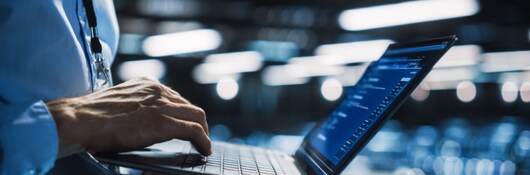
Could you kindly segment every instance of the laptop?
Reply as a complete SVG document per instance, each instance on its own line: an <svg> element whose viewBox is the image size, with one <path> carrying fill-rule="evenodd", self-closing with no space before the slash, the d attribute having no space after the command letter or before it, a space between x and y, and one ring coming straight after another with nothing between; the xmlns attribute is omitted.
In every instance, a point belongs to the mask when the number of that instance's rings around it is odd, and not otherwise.
<svg viewBox="0 0 530 175"><path fill-rule="evenodd" d="M301 145L292 156L278 151L256 147L220 142L213 142L213 155L204 157L197 153L188 141L174 140L153 145L143 150L106 155L97 155L98 160L108 164L168 174L187 174L194 175L198 174L227 175L251 174L262 175L325 175L340 174L359 152L377 132L432 69L435 64L453 45L457 39L455 35L418 42L391 44L380 59L370 64L355 86L345 87L345 93L337 107L333 110L325 120L311 130L305 137Z"/></svg>

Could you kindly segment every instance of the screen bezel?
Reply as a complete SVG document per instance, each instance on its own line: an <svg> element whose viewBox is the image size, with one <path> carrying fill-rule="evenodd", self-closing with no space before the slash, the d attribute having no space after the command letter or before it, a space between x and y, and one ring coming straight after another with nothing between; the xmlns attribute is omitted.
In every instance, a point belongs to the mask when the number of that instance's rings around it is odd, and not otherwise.
<svg viewBox="0 0 530 175"><path fill-rule="evenodd" d="M313 160L310 160L318 165L315 165L326 174L337 174L343 171L365 145L371 140L384 124L399 108L410 94L421 82L432 69L436 63L454 44L457 40L457 37L453 35L445 37L437 38L424 41L407 43L396 43L389 46L383 55L386 56L389 50L411 47L417 47L425 45L441 44L442 43L446 44L446 47L442 50L433 58L427 58L423 61L424 67L420 70L418 74L402 91L389 106L388 110L383 113L379 119L375 120L371 127L366 132L356 143L349 153L348 152L340 162L335 166L314 148L309 143L309 138L315 130L319 128L326 120L325 119L312 129L305 137L295 156L299 158L300 154L307 154L305 155L300 155ZM372 65L371 63L368 69L370 69ZM313 174L322 174L320 173L310 173ZM308 171L314 171L309 168Z"/></svg>

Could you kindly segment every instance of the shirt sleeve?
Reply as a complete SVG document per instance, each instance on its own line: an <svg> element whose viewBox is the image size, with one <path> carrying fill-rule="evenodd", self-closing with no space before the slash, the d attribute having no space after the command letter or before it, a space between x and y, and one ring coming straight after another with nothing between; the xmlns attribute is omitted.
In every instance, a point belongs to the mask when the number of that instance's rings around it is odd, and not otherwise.
<svg viewBox="0 0 530 175"><path fill-rule="evenodd" d="M58 138L54 121L44 102L40 101L34 101L30 102L18 102L15 104L0 104L0 175L23 174L43 174L50 170L53 166L58 152Z"/></svg>

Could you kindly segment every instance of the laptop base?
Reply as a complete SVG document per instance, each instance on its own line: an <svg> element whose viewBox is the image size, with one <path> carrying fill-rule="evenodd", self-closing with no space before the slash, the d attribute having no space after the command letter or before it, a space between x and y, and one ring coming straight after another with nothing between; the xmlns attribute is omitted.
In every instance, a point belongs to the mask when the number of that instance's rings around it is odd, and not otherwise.
<svg viewBox="0 0 530 175"><path fill-rule="evenodd" d="M153 145L143 150L127 152L109 155L98 155L97 159L104 163L136 169L171 174L186 174L193 175L200 174L223 175L298 175L304 174L297 167L293 157L282 152L256 147L219 142L213 142L213 154L207 157L201 156L188 141L175 140L165 142Z"/></svg>

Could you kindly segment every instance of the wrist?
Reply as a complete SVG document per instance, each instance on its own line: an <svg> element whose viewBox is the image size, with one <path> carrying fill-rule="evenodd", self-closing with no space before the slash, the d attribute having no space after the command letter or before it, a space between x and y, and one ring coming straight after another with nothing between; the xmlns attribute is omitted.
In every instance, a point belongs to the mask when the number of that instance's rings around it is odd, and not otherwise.
<svg viewBox="0 0 530 175"><path fill-rule="evenodd" d="M69 99L62 99L51 101L47 103L48 108L52 115L56 124L59 141L59 147L58 156L59 158L74 154L83 151L82 140L81 135L75 133L80 133L79 129L80 129L77 121L76 114L75 106L77 103L75 98L71 98Z"/></svg>

